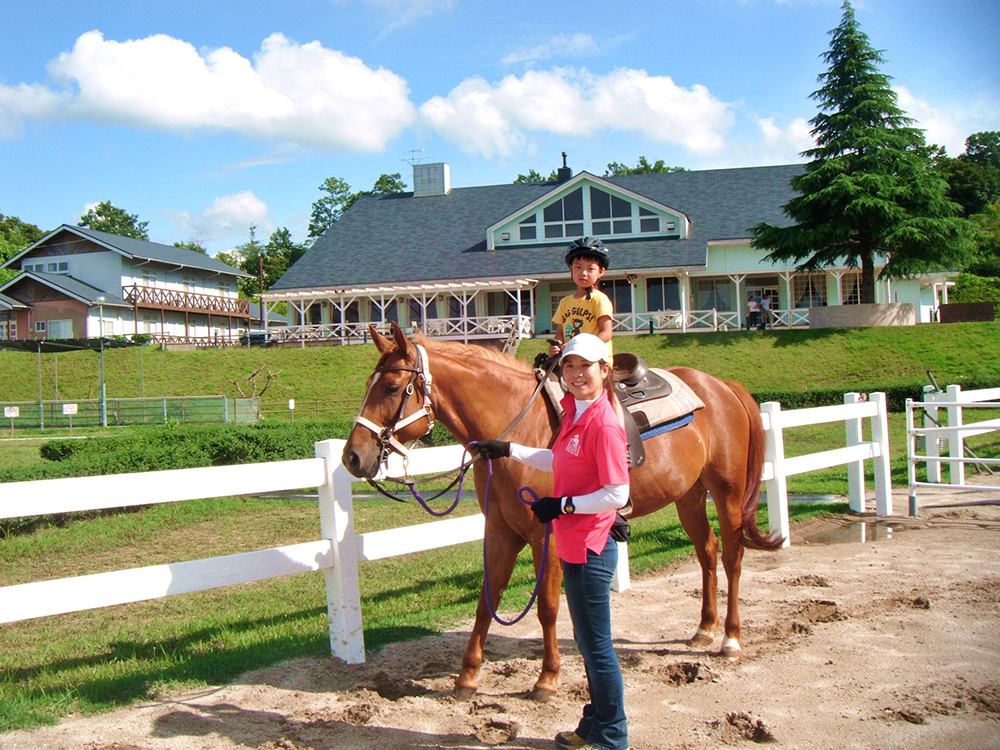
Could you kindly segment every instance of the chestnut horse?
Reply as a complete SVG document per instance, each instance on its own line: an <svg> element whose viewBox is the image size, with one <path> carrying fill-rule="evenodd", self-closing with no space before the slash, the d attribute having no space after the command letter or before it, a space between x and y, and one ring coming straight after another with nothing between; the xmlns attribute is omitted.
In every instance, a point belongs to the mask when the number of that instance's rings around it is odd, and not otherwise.
<svg viewBox="0 0 1000 750"><path fill-rule="evenodd" d="M717 562L719 543L706 514L707 493L715 503L722 540L722 558L728 581L728 602L721 653L732 660L740 656L739 583L743 548L776 549L782 541L764 536L757 527L756 516L764 448L764 432L757 403L743 386L688 368L670 370L691 386L706 405L689 425L645 441L646 462L629 473L633 516L643 516L675 502L681 523L693 543L702 571L702 604L700 624L688 645L708 648L713 642L720 622L717 606ZM537 382L532 367L494 349L419 338L411 342L394 322L391 340L371 328L373 340L381 356L371 378L361 412L344 449L342 462L354 476L373 478L388 450L407 450L402 444L417 439L430 430L433 418L441 422L460 444L499 437L529 400ZM541 497L552 493L552 476L511 460L493 461L490 507L485 533L486 565L491 577L480 593L475 622L455 685L456 696L467 699L476 693L484 645L491 621L486 595L497 606L509 580L519 551L530 544L537 574L540 565L545 529L516 495L519 488L528 485ZM540 700L552 695L559 685L560 659L555 629L562 577L561 565L549 563L542 572L536 610L543 632L542 670L531 694ZM550 445L559 425L557 415L544 397L537 399L505 439L536 448ZM486 469L484 460L472 465L481 509L485 505Z"/></svg>

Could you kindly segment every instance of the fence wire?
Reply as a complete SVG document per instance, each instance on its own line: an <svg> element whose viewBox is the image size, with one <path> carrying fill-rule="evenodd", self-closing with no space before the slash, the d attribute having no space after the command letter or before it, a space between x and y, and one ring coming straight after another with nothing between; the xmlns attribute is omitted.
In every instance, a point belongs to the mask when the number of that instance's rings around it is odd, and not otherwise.
<svg viewBox="0 0 1000 750"><path fill-rule="evenodd" d="M156 425L170 422L183 423L253 423L260 420L260 407L258 398L234 398L223 396L193 396L187 397L133 398L106 398L107 426ZM25 429L50 429L101 426L101 399L81 399L76 400L28 401L1 402L4 419L2 425L10 430Z"/></svg>

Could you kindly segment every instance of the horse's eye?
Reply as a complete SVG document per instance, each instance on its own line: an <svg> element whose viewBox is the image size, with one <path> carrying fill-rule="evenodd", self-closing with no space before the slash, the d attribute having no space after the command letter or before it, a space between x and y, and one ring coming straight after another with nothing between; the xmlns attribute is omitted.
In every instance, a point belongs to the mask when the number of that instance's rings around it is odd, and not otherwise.
<svg viewBox="0 0 1000 750"><path fill-rule="evenodd" d="M401 385L393 383L389 382L391 383L386 383L385 388L386 393L391 396L397 394L401 389Z"/></svg>

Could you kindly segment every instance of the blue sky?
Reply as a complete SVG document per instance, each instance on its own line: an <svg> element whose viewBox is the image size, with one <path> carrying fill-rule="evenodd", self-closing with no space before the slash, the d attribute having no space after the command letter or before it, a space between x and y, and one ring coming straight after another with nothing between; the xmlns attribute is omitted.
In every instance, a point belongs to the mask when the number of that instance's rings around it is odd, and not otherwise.
<svg viewBox="0 0 1000 750"><path fill-rule="evenodd" d="M841 20L840 0L676 0L672 2L519 0L288 0L284 2L177 0L164 4L131 0L13 0L5 4L0 25L0 211L47 229L76 221L88 207L106 199L149 222L150 239L165 243L198 240L213 254L246 241L251 223L264 238L278 226L305 240L311 206L327 176L343 177L354 189L368 189L380 174L398 172L412 186L408 157L450 163L453 187L506 183L533 168L547 176L566 150L572 170L602 174L611 160L633 165L642 156L693 169L792 163L811 145L808 122L817 112L813 99L831 31ZM1000 4L994 0L856 0L856 18L876 49L883 50L901 105L934 142L958 155L969 133L1000 129Z"/></svg>

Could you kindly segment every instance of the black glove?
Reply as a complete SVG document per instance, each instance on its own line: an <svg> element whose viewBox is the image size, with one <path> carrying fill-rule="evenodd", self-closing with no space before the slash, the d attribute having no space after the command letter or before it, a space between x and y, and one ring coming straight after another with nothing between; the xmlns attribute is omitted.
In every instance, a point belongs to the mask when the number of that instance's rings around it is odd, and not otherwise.
<svg viewBox="0 0 1000 750"><path fill-rule="evenodd" d="M542 523L548 523L559 516L563 514L562 507L563 497L543 497L531 505L531 509L537 518Z"/></svg>
<svg viewBox="0 0 1000 750"><path fill-rule="evenodd" d="M476 443L475 447L479 452L482 457L491 460L510 457L510 443L497 440L483 440Z"/></svg>
<svg viewBox="0 0 1000 750"><path fill-rule="evenodd" d="M554 361L559 359L559 355L550 355L546 352L539 352L536 356L534 362L534 367L543 370L548 370Z"/></svg>

